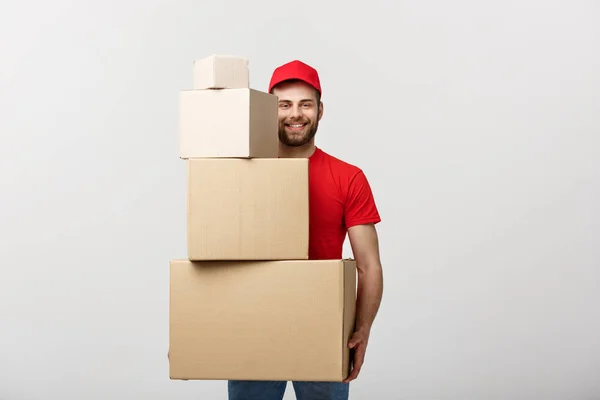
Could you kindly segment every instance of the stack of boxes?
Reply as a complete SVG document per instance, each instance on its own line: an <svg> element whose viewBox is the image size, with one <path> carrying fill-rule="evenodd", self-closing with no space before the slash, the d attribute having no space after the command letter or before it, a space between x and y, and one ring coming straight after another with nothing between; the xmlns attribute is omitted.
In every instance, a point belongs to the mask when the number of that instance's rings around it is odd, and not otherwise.
<svg viewBox="0 0 600 400"><path fill-rule="evenodd" d="M187 258L170 261L170 335L169 358L171 379L341 381L348 375L351 363L347 342L353 332L355 316L356 266L353 260L309 260L309 164L307 158L278 158L278 98L274 95L250 88L248 60L240 57L214 55L194 62L193 88L180 93L180 156L187 164Z"/></svg>

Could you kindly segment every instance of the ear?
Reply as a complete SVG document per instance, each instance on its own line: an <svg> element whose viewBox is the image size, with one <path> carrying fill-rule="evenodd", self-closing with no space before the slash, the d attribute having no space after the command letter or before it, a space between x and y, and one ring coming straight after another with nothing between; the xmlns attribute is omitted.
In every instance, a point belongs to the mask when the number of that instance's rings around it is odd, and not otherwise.
<svg viewBox="0 0 600 400"><path fill-rule="evenodd" d="M318 120L320 121L323 115L324 110L324 106L322 100L320 103L318 116Z"/></svg>

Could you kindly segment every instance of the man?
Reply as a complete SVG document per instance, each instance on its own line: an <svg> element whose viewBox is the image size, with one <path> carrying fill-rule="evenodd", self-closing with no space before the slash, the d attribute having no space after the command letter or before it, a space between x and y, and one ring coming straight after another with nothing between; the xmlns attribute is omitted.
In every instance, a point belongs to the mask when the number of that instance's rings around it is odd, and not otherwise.
<svg viewBox="0 0 600 400"><path fill-rule="evenodd" d="M297 59L275 69L269 85L269 92L278 96L280 157L300 157L309 159L309 259L342 259L344 237L348 235L358 270L357 310L355 331L348 344L353 353L353 369L345 382L292 382L297 399L346 400L349 396L349 382L357 378L362 367L372 325L380 305L383 287L382 269L379 255L378 238L375 225L380 219L369 184L363 172L357 167L337 159L315 146L314 140L324 109L321 99L322 91L317 70ZM282 400L287 381L228 381L229 400Z"/></svg>

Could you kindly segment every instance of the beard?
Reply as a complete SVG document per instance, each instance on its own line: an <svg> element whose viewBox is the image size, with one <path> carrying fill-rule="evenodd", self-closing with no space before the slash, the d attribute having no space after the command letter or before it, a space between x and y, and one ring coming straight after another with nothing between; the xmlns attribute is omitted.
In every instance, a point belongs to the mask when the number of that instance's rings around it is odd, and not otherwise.
<svg viewBox="0 0 600 400"><path fill-rule="evenodd" d="M304 145L311 141L316 134L318 127L318 121L314 122L308 119L303 119L299 121L295 121L283 120L279 122L279 140L284 144L291 147L299 147ZM302 123L306 125L300 130L291 130L285 125L292 124L299 124Z"/></svg>

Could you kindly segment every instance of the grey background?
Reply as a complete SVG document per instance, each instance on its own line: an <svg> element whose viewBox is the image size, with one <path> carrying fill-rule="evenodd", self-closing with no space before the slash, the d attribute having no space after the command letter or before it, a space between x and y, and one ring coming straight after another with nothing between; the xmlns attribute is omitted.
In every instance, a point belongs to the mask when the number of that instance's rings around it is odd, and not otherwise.
<svg viewBox="0 0 600 400"><path fill-rule="evenodd" d="M5 400L130 399L225 399L225 382L169 381L168 376L168 260L185 256L185 169L178 157L178 91L192 87L192 60L214 53L241 55L250 58L251 86L264 91L273 68L297 57L317 67L321 75L326 109L316 143L330 153L363 168L372 185L383 220L379 227L385 278L385 298L373 330L364 370L351 389L353 399L447 400L600 399L600 75L600 6L595 1L416 1L344 3L241 1L230 2L164 1L38 1L5 2L0 13L0 186L0 398ZM290 386L285 399L294 398Z"/></svg>

